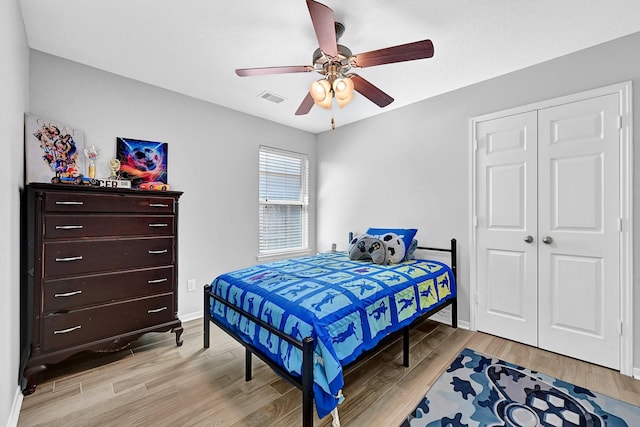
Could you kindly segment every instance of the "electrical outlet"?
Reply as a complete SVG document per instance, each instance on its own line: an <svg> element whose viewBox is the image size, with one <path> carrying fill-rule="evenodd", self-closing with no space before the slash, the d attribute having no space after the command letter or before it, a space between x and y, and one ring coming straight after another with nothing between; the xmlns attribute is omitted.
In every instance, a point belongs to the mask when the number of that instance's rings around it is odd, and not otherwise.
<svg viewBox="0 0 640 427"><path fill-rule="evenodd" d="M194 279L189 279L187 282L187 288L188 292L196 291L196 280Z"/></svg>

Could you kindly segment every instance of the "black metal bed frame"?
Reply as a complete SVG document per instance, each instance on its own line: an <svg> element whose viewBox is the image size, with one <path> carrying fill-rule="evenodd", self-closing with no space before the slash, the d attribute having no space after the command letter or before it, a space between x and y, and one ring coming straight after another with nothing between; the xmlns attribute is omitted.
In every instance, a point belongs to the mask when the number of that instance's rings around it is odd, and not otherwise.
<svg viewBox="0 0 640 427"><path fill-rule="evenodd" d="M313 364L314 338L306 337L300 341L278 330L257 317L233 305L211 292L212 288L210 284L204 287L204 348L210 348L210 321L215 324L245 347L245 381L251 380L252 374L252 359L250 355L254 354L281 376L290 383L302 391L302 427L313 427ZM261 353L261 351L251 344L244 341L233 331L212 316L210 312L211 297L237 313L243 316L302 351L302 370L301 377L295 376ZM409 367L409 331L411 327L451 305L451 324L453 328L457 328L457 292L456 296L446 301L442 304L416 318L411 324L390 335L395 335L401 332L403 344L403 366ZM449 252L451 257L451 267L454 278L457 278L457 242L453 237L450 248L441 248L418 246L416 249L430 251Z"/></svg>

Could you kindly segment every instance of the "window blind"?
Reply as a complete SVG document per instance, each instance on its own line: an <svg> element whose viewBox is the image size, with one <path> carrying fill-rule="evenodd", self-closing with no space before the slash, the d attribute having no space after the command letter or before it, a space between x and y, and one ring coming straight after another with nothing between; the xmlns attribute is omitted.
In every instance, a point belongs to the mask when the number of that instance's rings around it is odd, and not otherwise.
<svg viewBox="0 0 640 427"><path fill-rule="evenodd" d="M259 157L259 255L266 255L278 252L298 251L308 249L308 157L304 154L285 151L261 145Z"/></svg>

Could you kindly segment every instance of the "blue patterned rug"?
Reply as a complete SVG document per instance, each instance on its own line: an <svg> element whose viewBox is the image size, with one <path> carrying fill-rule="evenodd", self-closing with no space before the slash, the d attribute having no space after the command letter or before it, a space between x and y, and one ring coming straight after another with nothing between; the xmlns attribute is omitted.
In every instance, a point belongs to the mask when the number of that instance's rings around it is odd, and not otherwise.
<svg viewBox="0 0 640 427"><path fill-rule="evenodd" d="M522 426L582 426L586 427L623 426L633 427L640 426L640 408L534 371L465 349L438 379L411 415L402 423L401 427L421 427Z"/></svg>

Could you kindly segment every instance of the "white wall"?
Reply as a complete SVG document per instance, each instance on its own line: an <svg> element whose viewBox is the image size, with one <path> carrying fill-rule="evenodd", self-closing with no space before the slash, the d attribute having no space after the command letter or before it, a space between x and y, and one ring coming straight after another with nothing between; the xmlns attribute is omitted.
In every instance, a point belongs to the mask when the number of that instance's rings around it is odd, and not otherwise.
<svg viewBox="0 0 640 427"><path fill-rule="evenodd" d="M16 423L21 396L18 391L18 375L20 340L19 330L20 318L19 304L20 296L20 227L20 193L23 177L23 113L27 109L28 95L28 48L18 0L0 1L0 51L2 55L0 62L0 126L0 144L4 164L0 169L0 193L3 197L0 205L0 286L2 293L0 300L0 322L3 326L0 330L0 360L0 425L12 425Z"/></svg>
<svg viewBox="0 0 640 427"><path fill-rule="evenodd" d="M460 249L459 290L460 301L459 316L462 321L469 321L469 255L470 233L469 119L475 116L625 81L632 80L635 106L640 100L640 32L623 38L424 101L319 135L318 140L318 250L327 250L333 242L344 242L344 236L349 230L363 231L370 226L410 226L419 228L418 238L422 243L443 246L452 235L458 239ZM640 233L640 197L636 197L634 207L636 276L638 274ZM635 169L640 163L640 116L637 107L634 119ZM640 367L640 316L636 316L634 324L634 367ZM640 314L640 283L635 280L635 312ZM635 174L634 183L636 189L640 188L640 174ZM426 76L423 84L430 84Z"/></svg>
<svg viewBox="0 0 640 427"><path fill-rule="evenodd" d="M31 51L30 94L30 110L33 114L58 121L84 130L86 146L94 145L99 149L101 157L97 166L97 177L109 176L108 159L115 156L116 136L168 142L168 178L172 189L185 192L179 201L179 315L189 318L202 313L202 291L186 293L186 279L196 279L199 287L210 282L219 273L256 263L258 240L258 146L262 144L310 154L310 165L315 164L315 139L313 135L155 87L36 51ZM315 173L310 186L311 213L311 237L315 234Z"/></svg>

